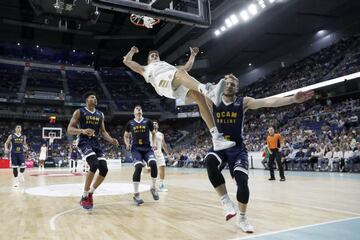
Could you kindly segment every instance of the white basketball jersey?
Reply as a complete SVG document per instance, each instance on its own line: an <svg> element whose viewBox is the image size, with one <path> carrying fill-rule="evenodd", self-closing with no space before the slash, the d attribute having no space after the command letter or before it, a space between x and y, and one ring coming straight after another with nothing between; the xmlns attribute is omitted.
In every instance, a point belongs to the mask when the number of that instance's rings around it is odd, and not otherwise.
<svg viewBox="0 0 360 240"><path fill-rule="evenodd" d="M172 81L177 70L177 68L164 61L159 61L157 62L153 62L146 66L145 67L144 77L146 82L150 83L155 89L157 93L161 96L165 96L169 98L174 98L173 94L172 85Z"/></svg>
<svg viewBox="0 0 360 240"><path fill-rule="evenodd" d="M40 155L45 155L46 157L47 147L46 146L42 146L40 150Z"/></svg>

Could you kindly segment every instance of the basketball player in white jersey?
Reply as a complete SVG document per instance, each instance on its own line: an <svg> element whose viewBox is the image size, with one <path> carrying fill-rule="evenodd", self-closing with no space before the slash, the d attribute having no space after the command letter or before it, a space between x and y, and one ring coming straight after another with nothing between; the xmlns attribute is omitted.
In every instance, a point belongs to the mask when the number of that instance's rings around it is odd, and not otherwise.
<svg viewBox="0 0 360 240"><path fill-rule="evenodd" d="M41 147L40 151L39 162L39 171L44 171L44 167L47 156L47 149L46 144L43 144Z"/></svg>
<svg viewBox="0 0 360 240"><path fill-rule="evenodd" d="M156 143L156 150L154 150L154 154L156 159L159 170L160 181L159 184L159 190L160 192L164 192L168 191L165 187L164 181L165 175L165 169L166 165L165 158L163 154L162 149L164 150L168 157L169 155L170 157L170 152L168 146L165 141L164 136L164 134L159 131L158 132L159 126L159 125L157 121L153 121L154 128L156 136L155 135Z"/></svg>
<svg viewBox="0 0 360 240"><path fill-rule="evenodd" d="M190 48L191 54L187 64L176 67L160 60L158 51L150 51L148 55L148 65L143 66L132 60L134 54L140 52L134 45L124 58L123 63L131 69L144 77L145 81L151 84L159 95L162 96L173 99L181 99L185 102L195 102L198 104L201 116L209 129L212 136L213 146L214 150L223 150L235 146L235 142L225 140L222 134L219 133L211 113L205 101L205 97L209 98L216 106L221 102L220 94L223 90L225 86L225 81L221 80L217 85L209 84L202 84L192 77L187 73L192 67L195 57L200 49L196 48Z"/></svg>

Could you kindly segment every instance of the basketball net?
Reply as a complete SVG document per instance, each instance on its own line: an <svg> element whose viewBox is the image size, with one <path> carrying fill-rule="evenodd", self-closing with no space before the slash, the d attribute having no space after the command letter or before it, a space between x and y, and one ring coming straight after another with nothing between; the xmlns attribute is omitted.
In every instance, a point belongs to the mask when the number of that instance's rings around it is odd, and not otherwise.
<svg viewBox="0 0 360 240"><path fill-rule="evenodd" d="M151 17L138 15L136 14L131 14L130 16L130 20L134 25L139 26L145 27L151 29L152 29L154 25L158 24L160 21L160 19L155 19Z"/></svg>

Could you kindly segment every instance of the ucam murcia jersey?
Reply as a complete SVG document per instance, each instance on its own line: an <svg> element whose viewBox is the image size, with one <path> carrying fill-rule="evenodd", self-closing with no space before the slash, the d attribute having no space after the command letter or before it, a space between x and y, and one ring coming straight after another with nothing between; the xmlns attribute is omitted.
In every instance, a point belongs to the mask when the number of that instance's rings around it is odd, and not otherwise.
<svg viewBox="0 0 360 240"><path fill-rule="evenodd" d="M142 118L139 122L135 119L130 120L127 124L125 128L126 131L131 133L132 143L131 142L132 147L146 147L151 148L150 139L150 132L153 131L153 123L150 119L144 118Z"/></svg>
<svg viewBox="0 0 360 240"><path fill-rule="evenodd" d="M95 132L95 136L91 137L88 136L84 134L80 134L79 139L79 144L81 144L90 140L95 141L97 142L97 138L99 134L102 122L104 118L103 114L100 110L96 109L92 112L85 107L79 109L80 113L79 128L82 129L93 129Z"/></svg>
<svg viewBox="0 0 360 240"><path fill-rule="evenodd" d="M176 98L173 93L172 84L177 68L174 66L164 61L159 61L148 64L145 68L144 77L146 82L150 83L155 89L158 94L158 95L163 96L174 99Z"/></svg>
<svg viewBox="0 0 360 240"><path fill-rule="evenodd" d="M24 152L24 148L23 148L25 141L25 136L21 134L17 135L18 134L14 133L11 136L11 152L14 153L22 153Z"/></svg>
<svg viewBox="0 0 360 240"><path fill-rule="evenodd" d="M228 140L235 141L237 146L243 143L243 132L244 116L243 101L243 97L236 97L235 101L231 103L227 104L222 100L218 106L213 105L213 116L217 127L219 131L224 134L224 138ZM240 125L242 127L237 127Z"/></svg>

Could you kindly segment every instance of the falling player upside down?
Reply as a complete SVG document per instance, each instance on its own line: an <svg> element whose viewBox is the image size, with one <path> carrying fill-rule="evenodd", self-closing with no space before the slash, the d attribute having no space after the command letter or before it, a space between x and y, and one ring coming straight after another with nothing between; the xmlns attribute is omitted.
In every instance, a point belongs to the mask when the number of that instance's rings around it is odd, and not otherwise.
<svg viewBox="0 0 360 240"><path fill-rule="evenodd" d="M159 53L156 51L150 51L148 55L148 65L143 66L132 60L133 55L139 52L137 47L133 46L129 52L124 57L123 63L131 69L144 77L145 81L151 84L159 95L174 99L181 99L186 102L190 102L194 101L198 104L201 116L209 129L212 136L213 146L214 150L223 150L235 146L235 142L225 140L222 134L218 131L210 111L206 103L205 97L208 98L217 106L220 102L220 92L224 91L225 83L222 79L217 85L209 84L202 84L192 77L187 73L192 67L195 57L200 49L196 48L190 48L191 54L188 62L184 65L176 67L160 60Z"/></svg>

